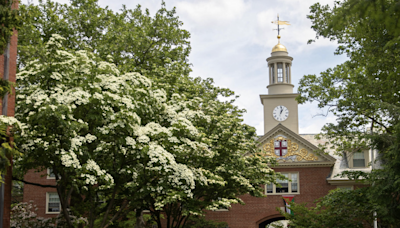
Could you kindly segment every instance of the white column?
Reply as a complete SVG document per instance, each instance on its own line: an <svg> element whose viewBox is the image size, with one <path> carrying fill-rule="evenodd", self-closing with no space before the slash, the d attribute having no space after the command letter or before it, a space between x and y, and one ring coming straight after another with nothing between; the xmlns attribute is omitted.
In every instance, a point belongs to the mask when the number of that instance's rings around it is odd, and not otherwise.
<svg viewBox="0 0 400 228"><path fill-rule="evenodd" d="M269 78L269 86L272 82L271 75L271 66L272 65L268 64L268 68Z"/></svg>
<svg viewBox="0 0 400 228"><path fill-rule="evenodd" d="M284 62L282 62L282 66L283 70L282 69L283 73L283 83L287 83L288 81L286 77L286 63Z"/></svg>

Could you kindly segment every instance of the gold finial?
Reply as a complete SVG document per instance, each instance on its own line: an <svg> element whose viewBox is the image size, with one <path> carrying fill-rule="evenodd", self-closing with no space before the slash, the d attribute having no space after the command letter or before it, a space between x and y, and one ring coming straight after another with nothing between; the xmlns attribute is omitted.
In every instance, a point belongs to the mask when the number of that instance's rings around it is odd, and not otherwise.
<svg viewBox="0 0 400 228"><path fill-rule="evenodd" d="M279 35L280 31L281 30L285 28L280 28L279 25L290 25L288 21L280 21L279 18L279 13L277 16L277 20L275 21L270 22L277 25L277 29L273 29L278 31L278 42L280 42L280 40L281 36Z"/></svg>

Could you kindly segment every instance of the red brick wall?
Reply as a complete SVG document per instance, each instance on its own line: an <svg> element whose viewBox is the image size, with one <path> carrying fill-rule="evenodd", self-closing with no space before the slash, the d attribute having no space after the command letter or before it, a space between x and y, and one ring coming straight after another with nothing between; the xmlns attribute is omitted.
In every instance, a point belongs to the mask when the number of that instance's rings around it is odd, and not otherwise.
<svg viewBox="0 0 400 228"><path fill-rule="evenodd" d="M282 196L280 195L269 195L264 198L257 198L249 195L245 195L240 198L245 202L245 205L236 204L232 206L229 211L225 211L207 212L206 218L209 219L227 222L230 228L257 228L260 223L268 219L276 217L281 217L279 213L276 209L284 206ZM327 183L326 179L330 172L331 168L327 167L314 168L310 167L311 168L275 168L275 171L280 172L299 172L300 194L295 195L295 202L300 203L306 202L307 203L311 203L315 200L327 194L329 190L336 188L336 186L333 186Z"/></svg>
<svg viewBox="0 0 400 228"><path fill-rule="evenodd" d="M45 217L45 218L58 216L55 214L46 214L46 192L57 192L56 188L45 188L33 185L25 184L24 187L23 201L28 202L33 201L32 204L36 205L38 209L37 214L41 217ZM55 179L47 179L46 174L47 176L47 171L36 172L33 170L29 170L23 179L26 181L35 183L39 183L43 185L55 185L56 183Z"/></svg>
<svg viewBox="0 0 400 228"><path fill-rule="evenodd" d="M10 222L11 200L12 178L12 167L7 168L7 174L5 177L5 184L4 202L3 225L4 228L10 228ZM9 81L16 82L16 70L17 48L17 38L18 34L17 31L14 31L14 35L11 38L10 44L9 71ZM7 116L14 116L15 110L15 90L13 94L8 97L8 101ZM4 78L4 57L2 54L0 57L0 77ZM15 1L12 8L17 9L18 7L18 1ZM0 113L3 114L1 108Z"/></svg>
<svg viewBox="0 0 400 228"><path fill-rule="evenodd" d="M18 32L14 30L14 34L11 38L10 47L9 69L9 81L14 82L16 82L16 73L17 67L16 68L17 61L16 63L17 57L17 40ZM8 95L8 101L7 116L14 116L15 112L15 90L14 90L12 95ZM0 55L0 75L2 79L4 76L4 55ZM3 116L2 110L3 109L0 109L0 112ZM15 5L18 5L18 1L17 0Z"/></svg>
<svg viewBox="0 0 400 228"><path fill-rule="evenodd" d="M260 223L268 219L276 217L281 217L279 213L276 209L284 206L281 195L269 195L264 198L258 198L247 195L241 197L245 204L245 205L236 204L228 211L207 212L206 218L209 219L228 222L229 228L257 228ZM274 168L278 172L299 172L299 178L300 194L295 195L295 202L300 203L306 202L311 204L317 199L327 194L328 192L336 187L327 183L326 179L332 169L328 167L311 168ZM37 215L43 217L54 217L54 214L45 214L46 204L46 192L56 192L56 188L46 188L30 185L24 185L24 196L23 201L26 202L32 201L38 208ZM24 176L26 181L48 185L55 185L55 179L46 179L46 171L38 172L31 170Z"/></svg>

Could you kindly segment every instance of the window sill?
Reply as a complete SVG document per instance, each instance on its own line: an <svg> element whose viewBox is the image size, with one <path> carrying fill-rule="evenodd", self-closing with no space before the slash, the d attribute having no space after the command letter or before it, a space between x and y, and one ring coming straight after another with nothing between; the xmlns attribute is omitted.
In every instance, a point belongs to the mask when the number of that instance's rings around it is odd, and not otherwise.
<svg viewBox="0 0 400 228"><path fill-rule="evenodd" d="M213 211L217 212L230 211L227 209L218 209Z"/></svg>
<svg viewBox="0 0 400 228"><path fill-rule="evenodd" d="M61 212L47 212L44 214L59 214Z"/></svg>
<svg viewBox="0 0 400 228"><path fill-rule="evenodd" d="M300 195L300 193L267 193L264 195Z"/></svg>

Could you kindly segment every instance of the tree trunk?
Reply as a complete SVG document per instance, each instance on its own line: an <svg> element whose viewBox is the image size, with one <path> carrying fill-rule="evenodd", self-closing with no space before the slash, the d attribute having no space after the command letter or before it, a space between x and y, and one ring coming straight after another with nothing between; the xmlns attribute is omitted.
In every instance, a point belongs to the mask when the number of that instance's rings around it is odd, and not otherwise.
<svg viewBox="0 0 400 228"><path fill-rule="evenodd" d="M70 216L68 209L70 207L68 206L69 200L69 196L71 195L72 187L71 188L69 194L67 194L66 198L63 193L65 192L63 190L62 192L61 186L57 184L57 190L59 197L61 205L62 210L61 211L63 214L66 221L67 227L72 228L74 228L73 227Z"/></svg>
<svg viewBox="0 0 400 228"><path fill-rule="evenodd" d="M143 210L136 210L136 224L134 228L145 228L145 222L143 218Z"/></svg>
<svg viewBox="0 0 400 228"><path fill-rule="evenodd" d="M13 158L9 157L11 163L9 167L7 167L7 174L5 175L4 186L4 201L3 220L3 228L9 228L10 226L10 219L11 205L11 201L12 181L12 163L13 165L12 159Z"/></svg>

